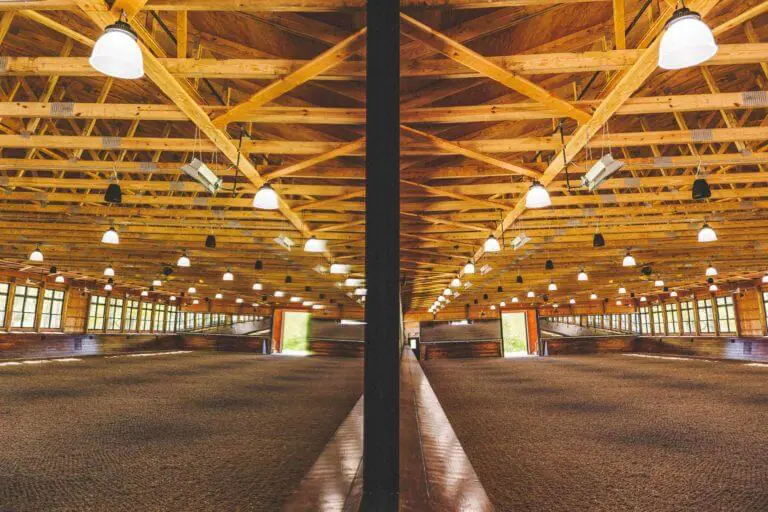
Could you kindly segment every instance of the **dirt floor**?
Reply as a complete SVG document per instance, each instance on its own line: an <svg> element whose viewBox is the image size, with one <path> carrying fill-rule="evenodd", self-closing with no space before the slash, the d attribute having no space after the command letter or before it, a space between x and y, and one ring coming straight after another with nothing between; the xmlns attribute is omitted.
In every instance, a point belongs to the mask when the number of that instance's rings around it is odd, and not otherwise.
<svg viewBox="0 0 768 512"><path fill-rule="evenodd" d="M425 371L479 477L496 508L505 511L768 511L768 367L749 367L739 363L659 360L616 355L548 358L426 361Z"/></svg>
<svg viewBox="0 0 768 512"><path fill-rule="evenodd" d="M0 511L170 511L277 510L305 474L362 393L362 360L244 355L193 353L141 358L91 358L78 362L0 367Z"/></svg>

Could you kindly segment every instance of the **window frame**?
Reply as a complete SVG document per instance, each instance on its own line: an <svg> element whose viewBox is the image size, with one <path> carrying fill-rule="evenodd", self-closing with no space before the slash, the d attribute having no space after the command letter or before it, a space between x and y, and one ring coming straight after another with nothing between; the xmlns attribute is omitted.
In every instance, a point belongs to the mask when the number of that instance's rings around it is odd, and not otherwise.
<svg viewBox="0 0 768 512"><path fill-rule="evenodd" d="M40 287L28 285L16 285L14 288L14 299L11 308L11 317L10 328L13 330L19 330L34 331L37 326L37 316L39 311ZM19 298L21 298L21 311L17 311L16 305ZM15 320L17 314L21 314L21 321L17 326ZM25 325L25 322L31 314L32 320L32 325ZM34 304L33 312L27 311L29 304ZM29 290L36 290L34 295L28 294ZM19 289L24 289L23 295L19 295Z"/></svg>
<svg viewBox="0 0 768 512"><path fill-rule="evenodd" d="M41 307L39 329L49 331L59 331L63 329L63 323L66 295L66 291L53 288L45 288L43 292L43 298ZM60 308L58 313L53 313L54 304L60 304ZM54 317L58 319L57 325L51 325ZM49 291L52 297L48 297ZM47 315L49 321L45 321ZM60 297L56 296L60 293Z"/></svg>
<svg viewBox="0 0 768 512"><path fill-rule="evenodd" d="M94 294L90 296L88 307L88 311L86 327L86 331L104 331L106 325L107 305L107 296L103 295ZM97 315L99 311L101 311L101 316Z"/></svg>
<svg viewBox="0 0 768 512"><path fill-rule="evenodd" d="M736 313L735 301L731 295L716 297L715 300L715 306L717 309L717 326L719 333L732 334L738 334L738 325ZM723 323L725 322L727 329L723 329ZM723 312L727 313L726 314L724 319ZM721 305L721 299L723 303Z"/></svg>
<svg viewBox="0 0 768 512"><path fill-rule="evenodd" d="M698 320L698 331L700 335L716 335L717 331L717 325L715 319L714 306L711 296L704 299L696 299L696 305ZM706 312L705 318L702 317L702 311ZM705 307L700 306L704 303Z"/></svg>
<svg viewBox="0 0 768 512"><path fill-rule="evenodd" d="M105 325L106 331L113 332L121 332L123 329L123 324L125 313L125 308L126 300L121 297L110 297L108 302L106 320ZM115 311L119 312L117 320L117 325L115 328L115 322L116 318ZM116 305L119 301L119 306Z"/></svg>

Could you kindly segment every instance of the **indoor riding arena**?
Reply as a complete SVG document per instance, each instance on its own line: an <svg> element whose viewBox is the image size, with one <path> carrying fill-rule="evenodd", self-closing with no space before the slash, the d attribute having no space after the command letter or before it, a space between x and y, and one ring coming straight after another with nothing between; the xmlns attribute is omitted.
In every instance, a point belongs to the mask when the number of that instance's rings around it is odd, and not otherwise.
<svg viewBox="0 0 768 512"><path fill-rule="evenodd" d="M768 0L0 0L0 512L768 512L768 36Z"/></svg>

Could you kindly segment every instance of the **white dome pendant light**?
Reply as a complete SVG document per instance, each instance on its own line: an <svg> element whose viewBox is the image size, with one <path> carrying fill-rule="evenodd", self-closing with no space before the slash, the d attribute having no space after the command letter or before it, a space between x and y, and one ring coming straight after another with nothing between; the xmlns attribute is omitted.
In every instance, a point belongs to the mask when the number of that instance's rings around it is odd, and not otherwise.
<svg viewBox="0 0 768 512"><path fill-rule="evenodd" d="M253 206L259 209L270 210L278 209L279 205L277 194L273 188L269 184L265 183L256 193L253 200Z"/></svg>
<svg viewBox="0 0 768 512"><path fill-rule="evenodd" d="M549 194L545 187L537 181L534 181L529 189L525 199L525 206L530 209L547 207L552 205Z"/></svg>
<svg viewBox="0 0 768 512"><path fill-rule="evenodd" d="M121 19L111 25L107 26L104 32L95 43L89 61L90 65L99 72L111 77L123 79L138 79L144 76L144 71L142 51L137 41L137 36L129 24Z"/></svg>
<svg viewBox="0 0 768 512"><path fill-rule="evenodd" d="M622 262L622 266L625 267L632 267L636 266L636 262L635 258L631 255L630 251L628 250Z"/></svg>
<svg viewBox="0 0 768 512"><path fill-rule="evenodd" d="M119 244L119 233L115 230L114 226L110 226L110 228L105 231L102 237L101 242L105 244L115 245Z"/></svg>
<svg viewBox="0 0 768 512"><path fill-rule="evenodd" d="M703 21L699 14L686 8L683 1L681 7L676 10L666 24L664 33L660 42L658 64L662 69L673 70L682 69L698 65L712 58L717 53L718 48L711 30Z"/></svg>
<svg viewBox="0 0 768 512"><path fill-rule="evenodd" d="M484 251L489 253L494 252L499 252L501 249L500 244L497 238L492 234L485 240L484 246Z"/></svg>
<svg viewBox="0 0 768 512"><path fill-rule="evenodd" d="M716 233L709 225L705 223L699 231L698 234L698 242L702 243L706 243L713 242L718 240Z"/></svg>

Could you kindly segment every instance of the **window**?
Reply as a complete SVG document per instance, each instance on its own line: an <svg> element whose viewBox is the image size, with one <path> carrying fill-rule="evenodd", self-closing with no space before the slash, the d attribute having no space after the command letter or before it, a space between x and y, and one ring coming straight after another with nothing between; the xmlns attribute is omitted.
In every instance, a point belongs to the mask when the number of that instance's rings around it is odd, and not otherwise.
<svg viewBox="0 0 768 512"><path fill-rule="evenodd" d="M167 332L176 332L177 316L177 307L172 305L168 305L167 324Z"/></svg>
<svg viewBox="0 0 768 512"><path fill-rule="evenodd" d="M716 300L719 329L721 333L736 333L737 329L733 296L726 296L724 297L717 297Z"/></svg>
<svg viewBox="0 0 768 512"><path fill-rule="evenodd" d="M152 326L152 311L153 303L149 302L142 302L141 305L140 326L139 331L150 331Z"/></svg>
<svg viewBox="0 0 768 512"><path fill-rule="evenodd" d="M199 329L203 327L203 314L201 313L196 313L195 316L195 325L197 329Z"/></svg>
<svg viewBox="0 0 768 512"><path fill-rule="evenodd" d="M126 304L126 318L124 328L125 331L137 331L137 325L139 306L139 302L134 300L128 300Z"/></svg>
<svg viewBox="0 0 768 512"><path fill-rule="evenodd" d="M87 328L90 330L102 330L104 327L106 300L105 296L92 295L91 297L89 311Z"/></svg>
<svg viewBox="0 0 768 512"><path fill-rule="evenodd" d="M11 327L18 328L34 328L36 311L37 311L37 301L39 292L39 288L28 286L16 286L13 305Z"/></svg>
<svg viewBox="0 0 768 512"><path fill-rule="evenodd" d="M696 332L695 327L695 319L693 307L693 303L690 301L680 302L680 306L682 321L682 333L692 334Z"/></svg>
<svg viewBox="0 0 768 512"><path fill-rule="evenodd" d="M5 317L8 301L9 287L9 283L0 283L0 326L4 326L5 322Z"/></svg>
<svg viewBox="0 0 768 512"><path fill-rule="evenodd" d="M63 309L64 295L64 291L58 290L46 289L44 292L40 328L43 329L60 329Z"/></svg>
<svg viewBox="0 0 768 512"><path fill-rule="evenodd" d="M620 328L621 329L625 331L629 331L628 319L629 315L627 314L622 314L621 313L620 318L621 323Z"/></svg>
<svg viewBox="0 0 768 512"><path fill-rule="evenodd" d="M120 298L116 298L112 297L109 302L107 318L107 330L117 331L121 330L122 326L123 310L124 300Z"/></svg>
<svg viewBox="0 0 768 512"><path fill-rule="evenodd" d="M653 324L653 330L655 334L660 335L666 333L664 323L664 318L661 304L656 304L651 307L652 318Z"/></svg>
<svg viewBox="0 0 768 512"><path fill-rule="evenodd" d="M710 334L715 333L715 325L713 313L712 303L710 299L697 300L697 306L699 317L699 323L700 333L705 334Z"/></svg>
<svg viewBox="0 0 768 512"><path fill-rule="evenodd" d="M155 307L154 327L154 331L163 331L165 326L166 305L157 303Z"/></svg>
<svg viewBox="0 0 768 512"><path fill-rule="evenodd" d="M649 307L644 307L639 309L639 332L646 334L651 334L651 325Z"/></svg>
<svg viewBox="0 0 768 512"><path fill-rule="evenodd" d="M641 333L640 326L639 315L638 311L630 314L631 328L631 332L640 333Z"/></svg>
<svg viewBox="0 0 768 512"><path fill-rule="evenodd" d="M667 330L668 334L679 334L679 326L677 312L677 304L673 302L665 304L665 308L667 324Z"/></svg>

